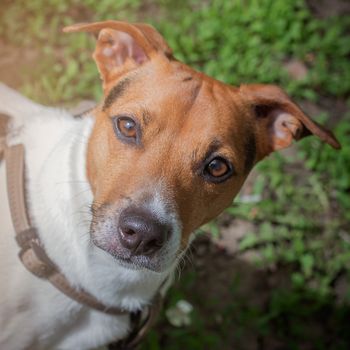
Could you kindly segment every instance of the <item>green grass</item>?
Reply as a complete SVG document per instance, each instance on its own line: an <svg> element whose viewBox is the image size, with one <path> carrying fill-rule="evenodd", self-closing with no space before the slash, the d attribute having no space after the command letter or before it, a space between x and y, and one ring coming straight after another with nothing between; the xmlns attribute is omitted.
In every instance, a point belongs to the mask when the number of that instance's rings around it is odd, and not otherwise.
<svg viewBox="0 0 350 350"><path fill-rule="evenodd" d="M61 34L61 27L75 22L114 19L143 20L154 24L164 35L178 58L204 72L228 83L238 85L245 82L276 83L282 85L295 99L312 101L321 106L325 98L333 105L337 101L347 105L347 112L334 122L331 108L324 114L313 116L319 121L332 123L343 148L337 152L313 138L307 138L301 142L294 157L290 158L277 154L268 158L258 168L259 175L255 184L254 193L262 196L262 202L249 204L238 203L227 209L228 215L255 223L255 231L246 234L240 243L240 253L255 252L260 258L253 262L255 267L268 273L272 268L286 271L287 284L272 291L265 308L258 308L245 298L237 298L236 286L240 278L232 282L232 300L228 300L219 326L199 306L194 310L192 326L177 329L169 325L164 316L157 332L152 332L143 348L148 350L165 349L224 349L232 331L244 348L247 329L262 339L274 337L283 343L283 349L299 349L311 340L314 349L348 349L350 345L348 324L350 296L348 289L342 301L336 300L335 291L336 282L341 277L349 282L350 260L350 109L350 18L345 16L321 20L314 17L302 0L291 0L179 1L175 3L169 0L139 1L102 0L98 1L56 0L4 1L0 5L0 37L15 46L34 49L39 53L40 62L27 73L26 83L20 88L29 96L48 104L73 103L83 98L98 99L101 95L98 73L91 59L94 42L93 38L85 34ZM180 299L197 298L192 293L197 276L190 272L185 272L181 284L169 294L169 306ZM309 71L303 80L292 80L283 66L289 59L297 59L304 63ZM310 324L324 319L323 334L312 333ZM221 226L213 222L210 226L211 233L219 235Z"/></svg>
<svg viewBox="0 0 350 350"><path fill-rule="evenodd" d="M176 26L168 22L162 25L163 32L179 58L184 60L225 82L238 85L243 82L273 82L280 83L296 97L317 98L317 92L339 96L348 94L350 87L349 65L350 37L346 34L350 25L350 17L334 18L323 21L314 19L302 0L282 1L265 0L261 1L225 1L215 0L210 2L210 6L204 5L197 1L189 1L197 11L190 12L185 10L176 12L173 16ZM289 58L296 58L305 62L309 68L309 75L302 81L291 81L282 67L282 63Z"/></svg>

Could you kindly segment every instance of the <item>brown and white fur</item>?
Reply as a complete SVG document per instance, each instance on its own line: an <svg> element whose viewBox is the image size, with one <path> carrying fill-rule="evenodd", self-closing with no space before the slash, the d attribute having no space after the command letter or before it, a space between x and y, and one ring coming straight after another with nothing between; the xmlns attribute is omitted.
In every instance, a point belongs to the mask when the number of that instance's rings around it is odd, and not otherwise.
<svg viewBox="0 0 350 350"><path fill-rule="evenodd" d="M30 217L49 255L73 285L84 288L105 304L136 310L148 304L165 277L171 276L189 244L194 230L216 216L230 204L242 185L253 165L273 151L287 147L295 140L312 133L334 147L340 148L334 136L306 116L279 87L268 85L246 85L232 87L196 71L175 59L161 35L148 25L109 21L93 24L80 24L66 28L66 32L89 31L98 36L94 57L103 81L104 99L98 107L81 119L74 119L67 111L38 105L4 85L0 85L0 112L11 115L12 121L7 140L8 144L22 143L25 147L26 177L26 192ZM0 165L0 348L8 350L29 349L91 349L122 338L128 333L129 323L128 316L109 316L81 305L62 294L49 283L32 276L20 263L8 206L5 182L5 165L3 161ZM124 233L125 222L135 217L167 230L165 237L160 231L152 242L135 230ZM135 233L139 243L130 242ZM151 247L151 253L145 250L144 243Z"/></svg>

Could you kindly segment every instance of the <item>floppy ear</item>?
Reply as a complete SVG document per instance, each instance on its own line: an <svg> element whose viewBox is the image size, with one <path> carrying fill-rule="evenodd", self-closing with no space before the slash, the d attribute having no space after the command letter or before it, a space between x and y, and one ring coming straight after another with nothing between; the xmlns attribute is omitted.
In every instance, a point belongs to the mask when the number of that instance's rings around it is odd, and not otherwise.
<svg viewBox="0 0 350 350"><path fill-rule="evenodd" d="M125 22L115 21L104 21L106 22L87 23L75 24L64 28L63 32L93 32L97 37L97 42L93 57L97 65L105 86L111 80L129 70L135 69L138 66L151 59L152 55L157 54L161 54L168 58L172 58L172 52L163 38L152 26L145 24L133 24Z"/></svg>
<svg viewBox="0 0 350 350"><path fill-rule="evenodd" d="M260 159L274 151L288 147L292 144L293 139L298 140L306 136L313 134L336 149L341 147L339 143L331 131L326 129L306 116L304 112L293 102L281 88L273 85L263 85L254 84L250 85L240 85L239 92L244 104L249 108L255 119L257 136L258 147L261 151Z"/></svg>

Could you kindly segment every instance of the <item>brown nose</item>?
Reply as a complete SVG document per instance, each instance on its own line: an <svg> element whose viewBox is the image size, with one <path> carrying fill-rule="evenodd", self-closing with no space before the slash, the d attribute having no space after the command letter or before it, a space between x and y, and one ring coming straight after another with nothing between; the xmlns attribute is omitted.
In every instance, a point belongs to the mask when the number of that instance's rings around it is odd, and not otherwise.
<svg viewBox="0 0 350 350"><path fill-rule="evenodd" d="M128 208L121 213L119 223L119 235L120 241L123 247L131 251L133 255L151 255L153 254L162 247L169 237L170 231L170 227L156 219L152 213L136 208Z"/></svg>

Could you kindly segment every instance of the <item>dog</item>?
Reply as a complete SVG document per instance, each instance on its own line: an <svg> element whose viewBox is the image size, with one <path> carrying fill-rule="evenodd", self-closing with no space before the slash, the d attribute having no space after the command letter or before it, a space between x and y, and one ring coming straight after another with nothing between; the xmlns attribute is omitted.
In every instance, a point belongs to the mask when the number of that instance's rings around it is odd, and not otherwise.
<svg viewBox="0 0 350 350"><path fill-rule="evenodd" d="M25 150L25 190L28 213L47 255L74 288L85 290L104 305L118 307L131 312L145 308L160 289L165 290L177 265L193 238L193 232L228 207L239 191L253 166L272 152L290 146L294 140L313 134L336 149L341 147L333 134L312 120L278 86L253 84L233 87L205 75L176 60L163 37L150 25L112 21L67 26L64 32L90 32L98 37L93 56L102 79L103 99L98 106L81 118L74 118L66 111L37 104L4 85L0 85L0 112L12 117L6 140L7 147L22 143ZM127 337L131 328L128 315L111 315L95 310L68 297L47 281L32 275L18 259L14 228L12 223L5 180L6 163L2 161L0 167L1 228L0 253L0 348L8 350L29 349L93 349Z"/></svg>

